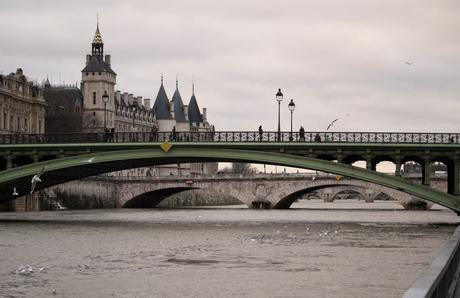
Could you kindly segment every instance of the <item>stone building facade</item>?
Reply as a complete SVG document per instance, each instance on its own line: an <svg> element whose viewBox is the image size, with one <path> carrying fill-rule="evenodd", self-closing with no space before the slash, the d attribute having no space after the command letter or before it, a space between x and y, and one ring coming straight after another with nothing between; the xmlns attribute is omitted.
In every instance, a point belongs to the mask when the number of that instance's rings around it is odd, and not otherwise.
<svg viewBox="0 0 460 298"><path fill-rule="evenodd" d="M114 129L119 132L124 131L151 131L153 127L157 127L156 120L150 106L150 100L125 92L115 91L116 79L117 74L111 69L111 55L104 55L104 45L99 28L97 24L96 32L92 44L92 48L91 55L86 55L86 64L82 71L81 91L83 95L82 131L87 132L103 132L105 129L109 130ZM105 93L108 99L104 104L103 97Z"/></svg>
<svg viewBox="0 0 460 298"><path fill-rule="evenodd" d="M11 73L8 75L0 75L0 133L4 134L15 133L43 133L45 130L45 108L46 104L40 87L32 82L28 81L21 68L18 68L15 73Z"/></svg>
<svg viewBox="0 0 460 298"><path fill-rule="evenodd" d="M120 91L115 88L117 75L112 68L111 55L104 55L104 45L98 24L91 46L91 55L86 55L86 64L82 71L81 91L83 98L82 131L87 132L101 132L105 129L117 132L171 132L173 129L178 132L206 132L213 131L214 127L206 120L206 108L201 114L196 98L193 85L191 98L188 105L184 105L179 91L177 78L175 91L171 100L167 97L162 75L160 87L152 107L151 99L136 96L131 93ZM136 169L114 173L114 175L164 175L211 174L217 172L217 163L198 164L185 164L167 165L159 167ZM108 98L107 103L102 102L104 93Z"/></svg>

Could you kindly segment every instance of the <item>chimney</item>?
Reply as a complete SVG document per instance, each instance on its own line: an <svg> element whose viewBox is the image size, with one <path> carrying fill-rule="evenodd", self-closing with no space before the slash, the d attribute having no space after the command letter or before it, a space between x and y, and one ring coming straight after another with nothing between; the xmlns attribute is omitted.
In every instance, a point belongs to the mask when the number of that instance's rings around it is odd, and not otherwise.
<svg viewBox="0 0 460 298"><path fill-rule="evenodd" d="M119 103L120 105L121 103L121 91L117 90L116 92L115 90L114 97L115 101Z"/></svg>
<svg viewBox="0 0 460 298"><path fill-rule="evenodd" d="M22 68L17 68L16 73L18 75L23 75L23 71Z"/></svg>
<svg viewBox="0 0 460 298"><path fill-rule="evenodd" d="M110 67L111 63L111 55L107 54L109 55L105 55L105 63L109 65Z"/></svg>
<svg viewBox="0 0 460 298"><path fill-rule="evenodd" d="M122 96L123 102L126 104L124 105L129 105L128 98L128 93L126 92L124 92Z"/></svg>
<svg viewBox="0 0 460 298"><path fill-rule="evenodd" d="M137 96L136 99L137 107L142 107L143 105L143 103L142 96Z"/></svg>
<svg viewBox="0 0 460 298"><path fill-rule="evenodd" d="M207 119L207 108L203 108L203 114L202 115L203 121L206 121Z"/></svg>
<svg viewBox="0 0 460 298"><path fill-rule="evenodd" d="M150 99L146 98L145 100L144 98L144 107L149 110L151 109L150 103Z"/></svg>
<svg viewBox="0 0 460 298"><path fill-rule="evenodd" d="M88 65L91 59L91 55L87 54L89 55L86 55L86 65Z"/></svg>
<svg viewBox="0 0 460 298"><path fill-rule="evenodd" d="M128 94L128 102L127 100L128 105L132 105L134 101L133 96L133 94Z"/></svg>
<svg viewBox="0 0 460 298"><path fill-rule="evenodd" d="M174 102L170 101L169 103L170 105L170 109L171 117L174 118L175 118L174 106Z"/></svg>
<svg viewBox="0 0 460 298"><path fill-rule="evenodd" d="M183 108L185 119L187 121L189 121L188 110L188 105L184 105Z"/></svg>

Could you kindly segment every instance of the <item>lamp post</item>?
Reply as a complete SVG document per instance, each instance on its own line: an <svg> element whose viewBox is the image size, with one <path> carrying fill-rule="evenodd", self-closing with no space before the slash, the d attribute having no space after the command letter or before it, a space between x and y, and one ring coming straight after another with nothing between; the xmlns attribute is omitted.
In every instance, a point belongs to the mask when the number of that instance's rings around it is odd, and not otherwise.
<svg viewBox="0 0 460 298"><path fill-rule="evenodd" d="M106 124L106 106L108 102L109 98L109 94L108 96L107 91L104 91L104 94L102 96L102 100L104 104L104 131L105 133L107 129Z"/></svg>
<svg viewBox="0 0 460 298"><path fill-rule="evenodd" d="M294 140L293 139L293 112L295 109L295 102L294 104L293 100L292 98L289 104L288 103L288 108L291 113L291 124L290 137L290 141Z"/></svg>
<svg viewBox="0 0 460 298"><path fill-rule="evenodd" d="M283 95L280 88L279 88L277 93L276 94L276 99L278 103L278 129L277 140L280 141L281 134L280 125L280 104L283 99Z"/></svg>

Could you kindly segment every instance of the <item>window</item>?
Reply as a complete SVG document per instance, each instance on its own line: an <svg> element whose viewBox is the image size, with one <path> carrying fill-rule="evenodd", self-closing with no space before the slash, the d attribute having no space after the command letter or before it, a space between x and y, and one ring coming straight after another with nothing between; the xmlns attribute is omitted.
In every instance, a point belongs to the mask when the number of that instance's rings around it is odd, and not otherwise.
<svg viewBox="0 0 460 298"><path fill-rule="evenodd" d="M7 114L5 111L3 114L3 129L6 130L8 129L7 124L8 119Z"/></svg>
<svg viewBox="0 0 460 298"><path fill-rule="evenodd" d="M24 118L24 131L27 132L28 132L28 119L26 118Z"/></svg>
<svg viewBox="0 0 460 298"><path fill-rule="evenodd" d="M96 92L93 92L93 104L96 105Z"/></svg>
<svg viewBox="0 0 460 298"><path fill-rule="evenodd" d="M20 118L18 115L16 125L17 132L18 131L19 133L20 129Z"/></svg>
<svg viewBox="0 0 460 298"><path fill-rule="evenodd" d="M93 112L93 116L95 117L96 116L96 112Z"/></svg>
<svg viewBox="0 0 460 298"><path fill-rule="evenodd" d="M40 120L39 119L38 128L38 133L41 133L42 129L41 130L42 125L42 121Z"/></svg>

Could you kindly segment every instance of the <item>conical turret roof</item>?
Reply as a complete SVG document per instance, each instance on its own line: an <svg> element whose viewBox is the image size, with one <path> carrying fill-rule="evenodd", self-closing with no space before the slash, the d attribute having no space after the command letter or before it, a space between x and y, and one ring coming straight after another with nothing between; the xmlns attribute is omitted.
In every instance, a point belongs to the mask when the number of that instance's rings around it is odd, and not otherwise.
<svg viewBox="0 0 460 298"><path fill-rule="evenodd" d="M161 85L156 98L153 108L155 114L157 119L171 119L171 117L169 107L169 101L163 85L163 78L161 84Z"/></svg>
<svg viewBox="0 0 460 298"><path fill-rule="evenodd" d="M190 124L195 123L199 123L203 122L203 119L194 93L193 93L189 103L188 109L188 113L189 119Z"/></svg>
<svg viewBox="0 0 460 298"><path fill-rule="evenodd" d="M173 95L171 102L175 103L174 104L174 108L175 120L179 122L186 122L184 112L184 106L178 88L178 83L176 79L176 89Z"/></svg>

